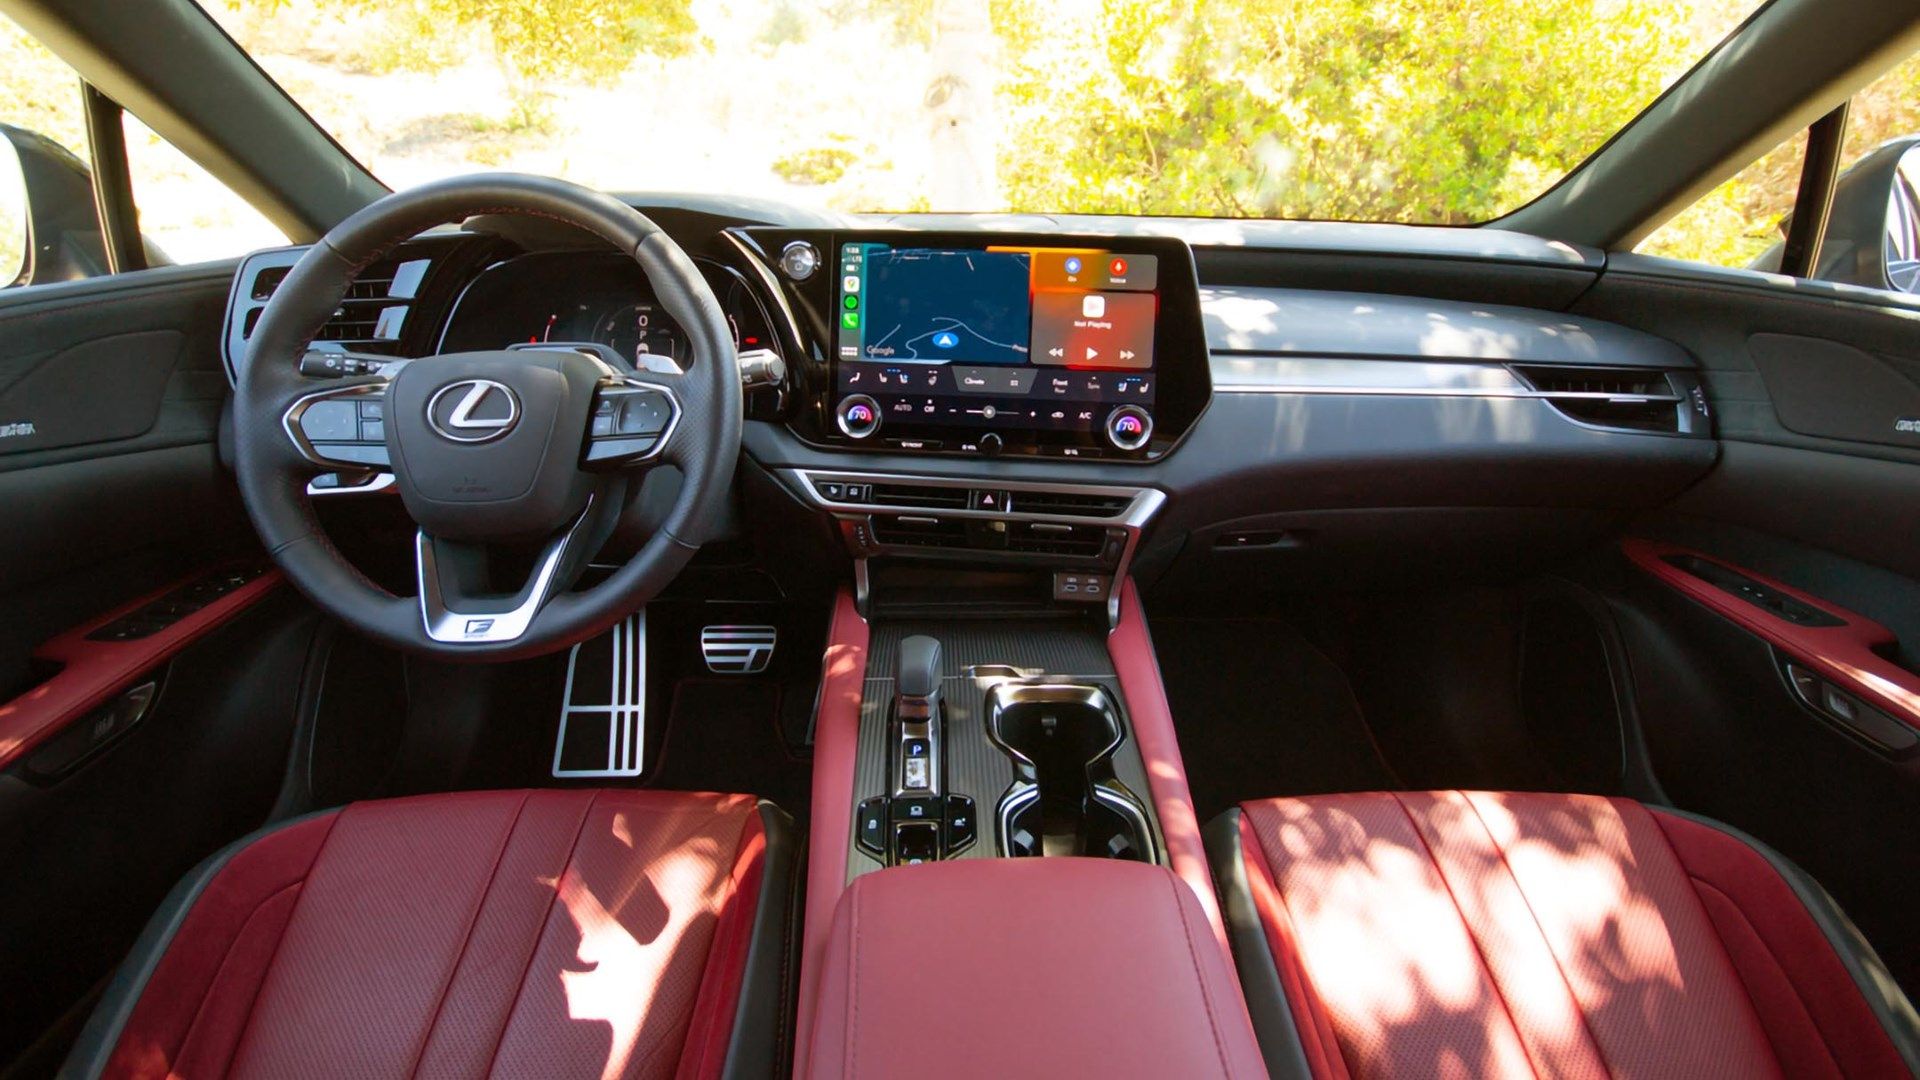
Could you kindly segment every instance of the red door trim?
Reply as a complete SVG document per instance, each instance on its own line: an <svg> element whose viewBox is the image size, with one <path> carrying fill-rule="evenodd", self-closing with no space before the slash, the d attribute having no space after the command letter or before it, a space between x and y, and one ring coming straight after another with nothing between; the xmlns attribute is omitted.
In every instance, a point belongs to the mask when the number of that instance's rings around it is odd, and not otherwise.
<svg viewBox="0 0 1920 1080"><path fill-rule="evenodd" d="M1920 728L1920 677L1876 652L1896 644L1896 635L1877 622L1735 564L1681 546L1640 538L1622 539L1621 549L1636 565L1684 595L1791 655L1831 682L1912 727ZM1822 627L1798 625L1767 612L1666 561L1672 555L1687 555L1724 566L1842 621L1841 626Z"/></svg>
<svg viewBox="0 0 1920 1080"><path fill-rule="evenodd" d="M123 642L87 640L87 634L203 576L207 571L185 578L120 606L54 638L35 650L34 659L60 667L52 677L0 706L0 769L6 768L34 748L132 685L139 677L245 610L279 585L283 576L275 569L231 591L150 636Z"/></svg>

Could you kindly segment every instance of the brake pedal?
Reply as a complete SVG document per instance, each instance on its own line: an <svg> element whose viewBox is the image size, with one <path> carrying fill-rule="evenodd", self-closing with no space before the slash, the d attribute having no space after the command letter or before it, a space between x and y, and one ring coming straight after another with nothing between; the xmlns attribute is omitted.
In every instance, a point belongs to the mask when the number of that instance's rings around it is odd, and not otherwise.
<svg viewBox="0 0 1920 1080"><path fill-rule="evenodd" d="M712 625L701 630L701 651L709 670L715 674L750 675L763 673L769 666L776 648L777 632L776 627L763 625Z"/></svg>
<svg viewBox="0 0 1920 1080"><path fill-rule="evenodd" d="M570 651L560 721L551 773L554 778L607 778L640 776L644 768L647 656L646 622L644 609L617 623L610 631L574 646Z"/></svg>

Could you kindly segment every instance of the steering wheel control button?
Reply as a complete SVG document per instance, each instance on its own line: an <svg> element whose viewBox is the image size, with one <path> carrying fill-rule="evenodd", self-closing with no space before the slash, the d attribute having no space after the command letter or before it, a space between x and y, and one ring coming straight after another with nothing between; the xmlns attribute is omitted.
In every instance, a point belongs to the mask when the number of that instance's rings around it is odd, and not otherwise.
<svg viewBox="0 0 1920 1080"><path fill-rule="evenodd" d="M359 438L358 425L359 415L353 400L315 400L302 411L299 420L301 430L309 442L352 442Z"/></svg>
<svg viewBox="0 0 1920 1080"><path fill-rule="evenodd" d="M584 458L587 464L615 466L634 462L655 452L675 421L677 406L671 395L664 390L641 386L613 385L602 389L595 399L590 424L590 439Z"/></svg>
<svg viewBox="0 0 1920 1080"><path fill-rule="evenodd" d="M881 425L881 413L878 403L871 397L860 393L843 399L839 404L836 414L837 423L843 434L853 439L865 439L877 432Z"/></svg>
<svg viewBox="0 0 1920 1080"><path fill-rule="evenodd" d="M1106 419L1105 430L1109 441L1117 448L1124 451L1135 451L1145 446L1151 438L1153 427L1151 415L1144 409L1134 405L1124 405L1113 410Z"/></svg>
<svg viewBox="0 0 1920 1080"><path fill-rule="evenodd" d="M355 443L314 444L315 453L329 463L388 469L391 463L385 443Z"/></svg>
<svg viewBox="0 0 1920 1080"><path fill-rule="evenodd" d="M779 257L779 265L788 278L795 281L803 281L809 278L818 270L821 260L820 253L816 247L806 241L793 241L784 246Z"/></svg>
<svg viewBox="0 0 1920 1080"><path fill-rule="evenodd" d="M626 396L621 406L615 433L623 435L657 435L665 430L672 414L672 408L665 396L657 392L643 390Z"/></svg>
<svg viewBox="0 0 1920 1080"><path fill-rule="evenodd" d="M448 382L434 393L427 403L427 422L434 432L444 438L457 443L478 443L491 441L509 434L521 418L521 405L518 395L505 383L491 379L475 378Z"/></svg>

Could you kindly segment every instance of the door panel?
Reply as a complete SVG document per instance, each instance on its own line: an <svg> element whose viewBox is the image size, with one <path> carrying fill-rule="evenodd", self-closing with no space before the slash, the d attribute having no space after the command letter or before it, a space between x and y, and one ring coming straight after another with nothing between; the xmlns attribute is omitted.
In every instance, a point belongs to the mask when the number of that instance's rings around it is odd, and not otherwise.
<svg viewBox="0 0 1920 1080"><path fill-rule="evenodd" d="M1920 322L1907 304L1745 283L1709 274L1640 273L1640 261L1624 256L1575 307L1580 313L1633 325L1674 340L1697 356L1708 388L1723 452L1712 473L1660 511L1633 523L1629 535L1686 549L1705 559L1694 570L1724 578L1713 566L1735 569L1760 586L1760 597L1722 590L1659 560L1676 548L1646 545L1616 560L1605 586L1629 654L1637 705L1658 779L1677 805L1729 821L1784 851L1836 895L1911 994L1920 993L1920 928L1912 920L1905 886L1920 877L1920 848L1910 824L1920 818L1920 754L1906 742L1920 687L1920 424L1910 433L1898 420L1920 410ZM1766 609L1782 596L1836 619L1841 626L1801 627ZM1895 722L1874 738L1833 715L1850 704L1871 706Z"/></svg>
<svg viewBox="0 0 1920 1080"><path fill-rule="evenodd" d="M0 1073L37 1039L33 1069L56 1063L77 1007L104 980L172 883L197 860L264 821L280 788L316 615L272 574L218 593L208 587L170 591L209 567L263 561L216 444L227 385L219 351L231 264L157 270L0 293L0 612L0 846L0 865L30 869L0 878ZM138 624L103 626L129 609Z"/></svg>

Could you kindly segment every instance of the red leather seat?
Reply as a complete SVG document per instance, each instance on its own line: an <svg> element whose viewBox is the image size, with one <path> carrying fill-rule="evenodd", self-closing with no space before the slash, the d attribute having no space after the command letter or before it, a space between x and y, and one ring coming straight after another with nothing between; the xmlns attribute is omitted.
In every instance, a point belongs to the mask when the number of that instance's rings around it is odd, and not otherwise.
<svg viewBox="0 0 1920 1080"><path fill-rule="evenodd" d="M768 1075L776 1068L785 996L786 916L793 860L786 816L743 795L571 790L450 794L358 804L295 820L243 841L192 873L174 892L119 972L68 1062L68 1075L150 1076L561 1077Z"/></svg>
<svg viewBox="0 0 1920 1080"><path fill-rule="evenodd" d="M1446 792L1337 795L1246 803L1211 824L1208 841L1241 976L1268 1066L1275 1075L1366 1076L1886 1077L1911 1075L1920 1059L1920 1021L1877 958L1823 891L1777 854L1724 826L1679 812L1598 796Z"/></svg>

